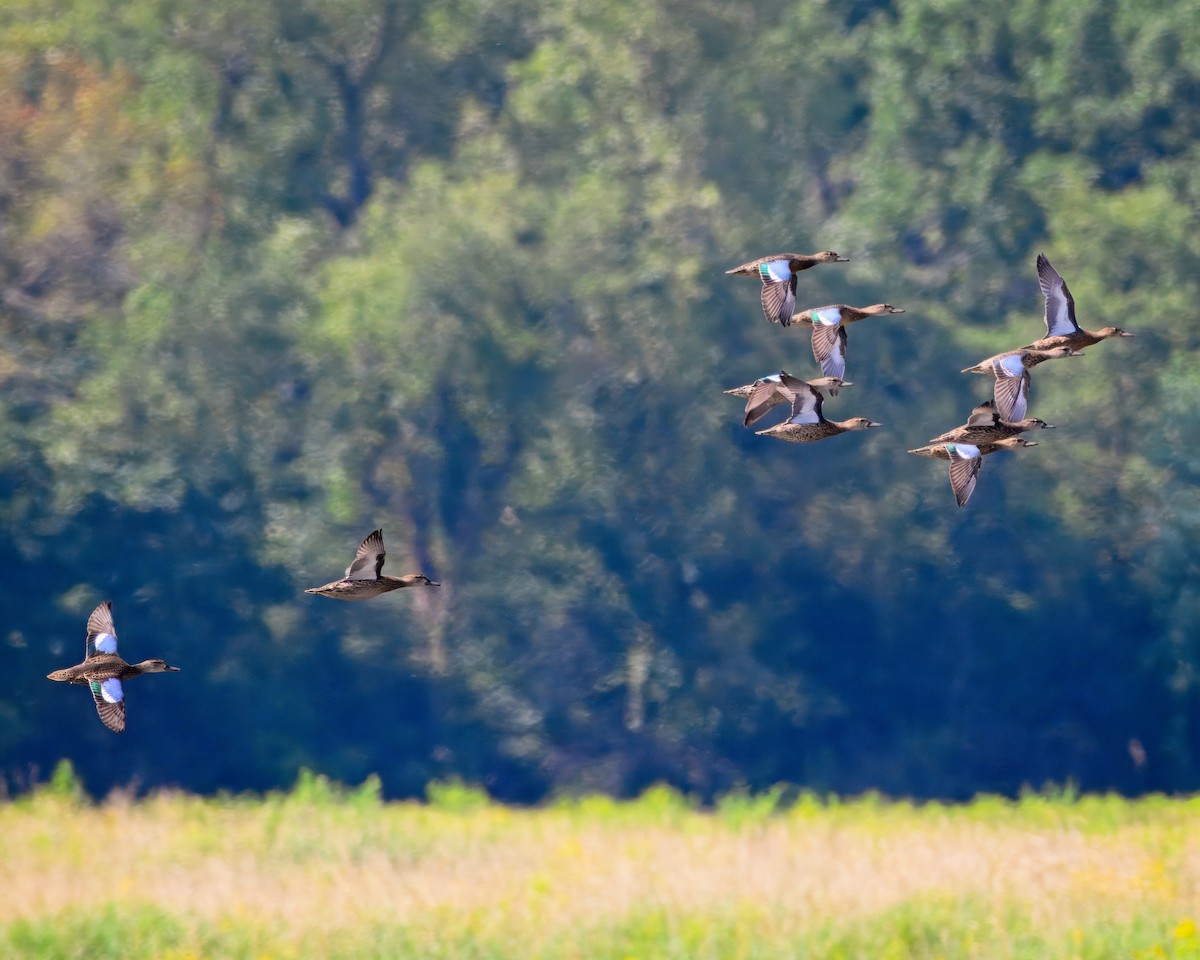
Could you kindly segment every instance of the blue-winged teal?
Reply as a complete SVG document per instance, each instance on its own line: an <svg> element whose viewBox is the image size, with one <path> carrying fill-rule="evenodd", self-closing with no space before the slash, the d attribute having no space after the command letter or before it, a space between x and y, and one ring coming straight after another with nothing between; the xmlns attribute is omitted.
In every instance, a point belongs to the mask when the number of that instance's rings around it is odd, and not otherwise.
<svg viewBox="0 0 1200 960"><path fill-rule="evenodd" d="M1074 300L1063 279L1043 254L1039 253L1036 260L1040 286L1045 302L1044 316L1047 332L1045 337L1028 346L1032 348L1044 349L1066 345L1078 349L1091 346L1105 339L1115 337L1134 337L1135 334L1114 326L1107 326L1095 331L1081 329L1075 317Z"/></svg>
<svg viewBox="0 0 1200 960"><path fill-rule="evenodd" d="M895 314L904 314L904 310L885 303L859 308L838 304L815 308L795 314L794 322L812 325L812 349L814 357L825 375L840 378L844 377L847 336L845 326L868 317Z"/></svg>
<svg viewBox="0 0 1200 960"><path fill-rule="evenodd" d="M758 379L754 383L724 391L724 393L746 399L744 426L750 427L757 422L779 403L786 402L790 403L797 385L806 384L836 397L842 387L850 387L851 383L832 377L824 377L809 381L803 381L791 376L785 370L780 373Z"/></svg>
<svg viewBox="0 0 1200 960"><path fill-rule="evenodd" d="M168 665L163 659L148 659L136 664L129 664L117 654L117 639L111 615L112 602L106 601L95 608L88 619L84 661L78 665L49 673L48 679L89 686L101 721L113 732L123 732L126 725L126 707L122 681L148 673L178 672L181 668Z"/></svg>
<svg viewBox="0 0 1200 960"><path fill-rule="evenodd" d="M1034 428L1053 429L1052 425L1038 418L1027 418L1017 421L1007 421L1000 417L992 401L987 401L974 408L966 423L931 439L930 444L936 444L949 442L977 445L992 443L1012 437Z"/></svg>
<svg viewBox="0 0 1200 960"><path fill-rule="evenodd" d="M961 443L943 443L931 444L908 451L909 453L950 462L949 473L950 481L957 505L961 508L968 502L975 488L983 457L1002 449L1019 449L1037 444L1037 442L1014 436L990 443L973 444Z"/></svg>
<svg viewBox="0 0 1200 960"><path fill-rule="evenodd" d="M1032 367L1047 360L1085 355L1070 346L1062 345L1047 349L1024 348L996 355L960 372L990 375L995 378L993 397L996 409L1003 420L1018 420L1026 417L1031 379L1029 371Z"/></svg>
<svg viewBox="0 0 1200 960"><path fill-rule="evenodd" d="M762 283L760 298L764 314L768 320L786 326L790 325L795 309L795 298L797 286L797 273L822 263L833 262L849 262L849 258L842 257L831 250L813 254L779 253L753 260L727 271L727 275L749 276L758 277Z"/></svg>
<svg viewBox="0 0 1200 960"><path fill-rule="evenodd" d="M812 442L853 430L863 430L883 425L859 416L845 421L829 421L822 414L823 396L817 388L799 381L792 394L790 416L788 420L765 430L756 431L757 434L797 443Z"/></svg>
<svg viewBox="0 0 1200 960"><path fill-rule="evenodd" d="M381 571L385 560L385 552L381 530L376 530L361 542L351 565L347 569L343 578L315 588L306 589L305 593L313 594L350 601L370 599L384 593L401 588L419 586L437 587L441 585L422 574L410 574L399 577L382 575Z"/></svg>

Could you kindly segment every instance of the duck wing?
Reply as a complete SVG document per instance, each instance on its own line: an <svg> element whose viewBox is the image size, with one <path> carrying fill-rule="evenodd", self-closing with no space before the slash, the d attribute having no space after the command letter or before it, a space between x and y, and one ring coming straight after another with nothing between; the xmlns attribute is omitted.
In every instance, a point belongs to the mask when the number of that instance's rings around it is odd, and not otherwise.
<svg viewBox="0 0 1200 960"><path fill-rule="evenodd" d="M789 395L781 392L780 382L774 379L760 379L754 383L752 392L748 398L745 410L744 426L750 427L761 419L778 404L788 399Z"/></svg>
<svg viewBox="0 0 1200 960"><path fill-rule="evenodd" d="M379 578L386 557L381 529L375 531L362 541L357 550L354 560L345 572L345 578L353 580L373 580Z"/></svg>
<svg viewBox="0 0 1200 960"><path fill-rule="evenodd" d="M1074 300L1062 277L1049 262L1044 255L1039 253L1037 260L1039 283L1045 302L1044 316L1048 337L1068 335L1078 332L1080 328L1075 317Z"/></svg>
<svg viewBox="0 0 1200 960"><path fill-rule="evenodd" d="M950 458L949 475L957 505L961 508L967 503L975 489L978 475L982 462L982 458L979 447L971 444L947 443L945 448Z"/></svg>
<svg viewBox="0 0 1200 960"><path fill-rule="evenodd" d="M792 394L792 400L791 413L787 422L797 424L817 424L824 420L822 410L823 396L817 389L806 383L802 383Z"/></svg>
<svg viewBox="0 0 1200 960"><path fill-rule="evenodd" d="M126 724L126 716L123 687L119 678L112 677L101 681L91 680L89 684L100 720L112 731L119 733L124 731Z"/></svg>
<svg viewBox="0 0 1200 960"><path fill-rule="evenodd" d="M994 403L1000 419L1008 421L1024 420L1028 407L1028 395L1031 378L1028 370L1022 368L1019 374L997 373L994 385Z"/></svg>
<svg viewBox="0 0 1200 960"><path fill-rule="evenodd" d="M845 327L840 325L814 325L812 331L812 347L814 358L820 365L825 376L844 379L846 358L847 335Z"/></svg>
<svg viewBox="0 0 1200 960"><path fill-rule="evenodd" d="M96 607L89 616L87 623L87 634L85 644L85 660L94 658L98 654L118 654L118 644L111 613L112 601L105 601Z"/></svg>
<svg viewBox="0 0 1200 960"><path fill-rule="evenodd" d="M785 327L790 325L795 311L797 282L795 274L791 272L787 261L773 261L760 265L762 284L760 298L764 315L770 322L779 323ZM768 269L781 264L786 276L781 277Z"/></svg>
<svg viewBox="0 0 1200 960"><path fill-rule="evenodd" d="M997 412L994 401L986 401L974 407L964 427L991 426L997 423L1000 418Z"/></svg>

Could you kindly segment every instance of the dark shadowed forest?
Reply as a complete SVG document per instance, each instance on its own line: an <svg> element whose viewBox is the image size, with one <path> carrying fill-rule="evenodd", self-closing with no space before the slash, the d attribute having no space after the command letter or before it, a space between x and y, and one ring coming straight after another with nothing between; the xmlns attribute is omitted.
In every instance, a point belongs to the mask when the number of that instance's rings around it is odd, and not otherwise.
<svg viewBox="0 0 1200 960"><path fill-rule="evenodd" d="M459 777L509 801L594 790L629 796L660 780L700 797L787 781L815 790L955 798L1053 783L1127 792L1200 790L1200 495L1200 23L1191 0L795 2L716 0L301 0L13 0L0 9L0 642L8 668L0 700L0 771L16 790L69 757L92 793L126 785L236 791L290 785L302 766L354 784L377 772L387 797L418 795L429 780ZM754 435L726 390L780 370L818 377L806 327L767 324L756 283L723 272L764 253L832 249L852 260L799 274L797 307L891 302L907 312L856 323L849 336L848 389L824 407L830 417L867 416L884 427L800 446ZM1045 334L1034 257L1043 251L1067 280L1084 327L1120 326L1136 333L1036 369L1030 413L1054 424L1030 450L989 457L969 505L957 509L942 464L905 453L963 420L992 387L960 369ZM125 658L163 657L183 671L128 684L128 731L104 730L87 693L44 678L81 658L88 611L109 598ZM340 576L363 536L383 528L390 574L424 571L444 585L347 605L302 592Z"/></svg>

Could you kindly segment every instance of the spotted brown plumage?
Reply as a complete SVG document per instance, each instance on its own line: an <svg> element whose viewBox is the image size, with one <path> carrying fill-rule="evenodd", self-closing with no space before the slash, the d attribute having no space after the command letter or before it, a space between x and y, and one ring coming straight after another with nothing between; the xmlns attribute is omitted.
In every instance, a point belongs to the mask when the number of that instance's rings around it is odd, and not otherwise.
<svg viewBox="0 0 1200 960"><path fill-rule="evenodd" d="M861 416L844 421L830 421L823 416L822 409L823 397L820 391L811 385L801 382L793 392L791 414L788 420L765 430L756 431L757 435L767 436L786 441L799 443L816 441L850 431L871 429L882 425Z"/></svg>
<svg viewBox="0 0 1200 960"><path fill-rule="evenodd" d="M995 442L1018 435L1032 429L1054 429L1053 425L1038 418L1027 418L1017 421L1008 421L1001 418L993 401L987 401L974 408L966 423L931 439L928 443L935 444L950 442L978 445Z"/></svg>

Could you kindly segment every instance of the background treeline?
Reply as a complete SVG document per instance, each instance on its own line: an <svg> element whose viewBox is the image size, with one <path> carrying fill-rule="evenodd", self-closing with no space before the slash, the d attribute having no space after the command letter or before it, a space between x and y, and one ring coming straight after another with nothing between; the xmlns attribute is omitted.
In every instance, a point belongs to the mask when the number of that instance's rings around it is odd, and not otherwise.
<svg viewBox="0 0 1200 960"><path fill-rule="evenodd" d="M1074 779L1085 789L1198 789L1200 370L1200 23L1191 0L796 2L721 0L226 0L11 0L0 9L0 599L3 605L0 758L11 783L70 755L91 790L132 782L243 790L292 783L301 764L353 783L376 771L391 796L455 774L513 800L581 789L628 794L659 778L701 795L789 780L816 789L952 796ZM768 251L831 249L854 260L801 275L801 306L889 301L909 312L852 329L847 390L825 412L885 421L885 429L800 448L743 430L740 404L719 392L780 368L815 375L806 332L765 323L754 282L724 277L725 268ZM1041 304L1032 261L1041 249L1066 276L1085 327L1119 324L1138 335L1037 370L1031 411L1058 425L1035 449L989 459L969 508L956 511L943 467L903 452L962 420L990 387L958 369L1041 335ZM42 679L80 656L86 612L111 597L126 658L162 655L185 672L130 685L130 732L117 738L101 727L85 694ZM446 584L350 607L300 593L341 573L361 536L382 525L392 574L422 569Z"/></svg>

